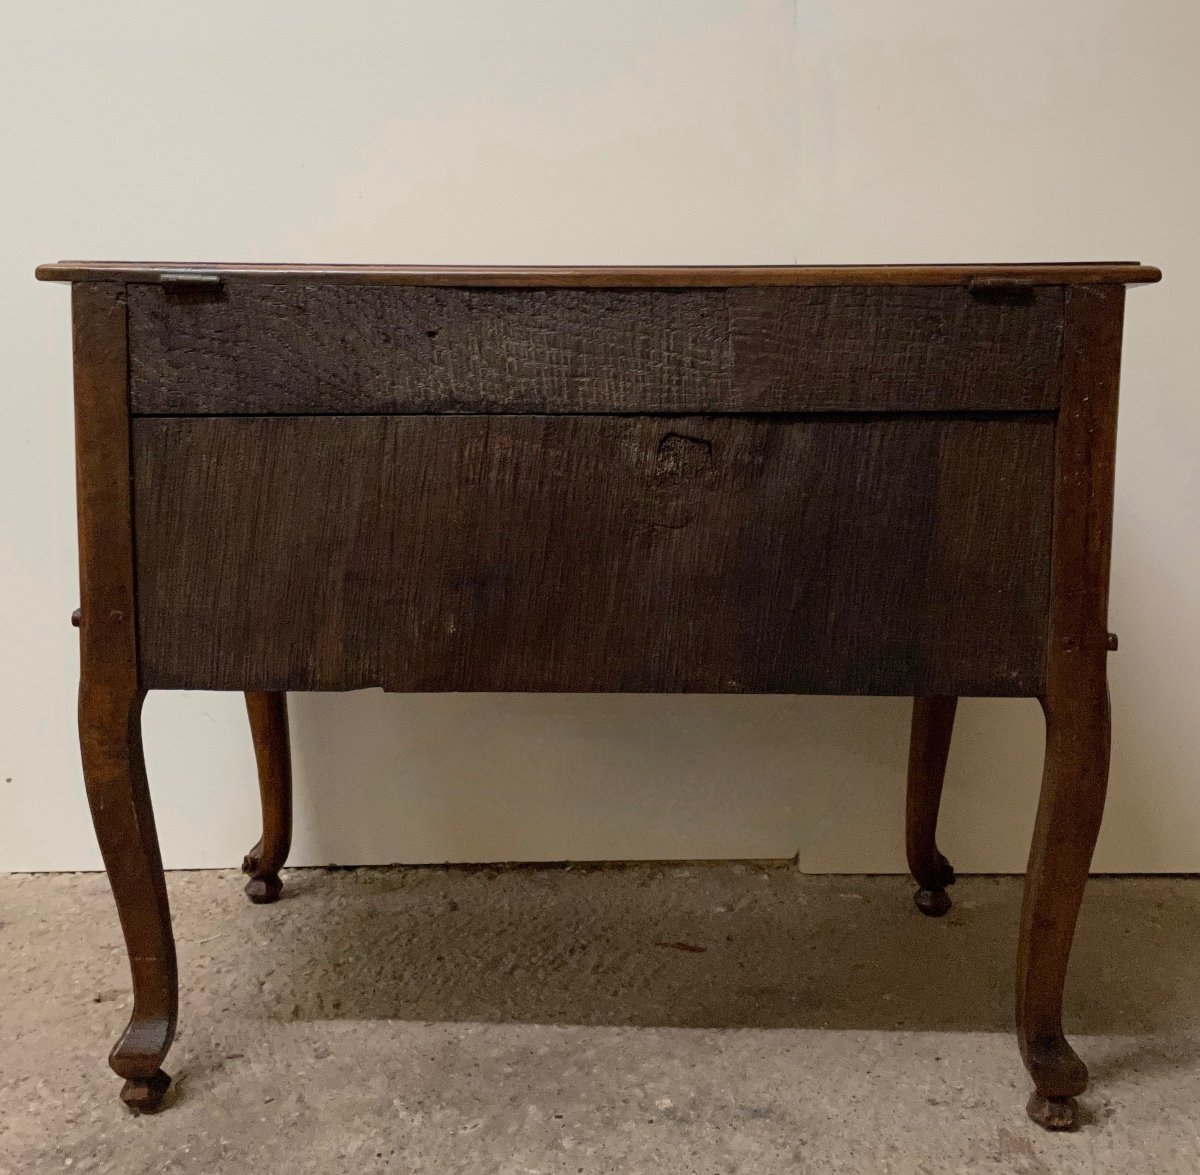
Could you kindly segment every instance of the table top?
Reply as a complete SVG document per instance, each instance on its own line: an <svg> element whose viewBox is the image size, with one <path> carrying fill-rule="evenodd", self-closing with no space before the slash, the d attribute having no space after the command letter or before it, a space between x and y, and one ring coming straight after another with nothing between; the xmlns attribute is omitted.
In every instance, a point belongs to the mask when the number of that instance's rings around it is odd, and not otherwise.
<svg viewBox="0 0 1200 1175"><path fill-rule="evenodd" d="M631 287L635 288L760 286L965 285L980 279L1011 280L1035 285L1151 283L1161 279L1159 269L1129 261L1065 263L804 266L530 267L440 266L98 261L62 261L37 267L36 277L46 281L105 281L150 282L208 275L238 280L381 283L438 286L513 287Z"/></svg>

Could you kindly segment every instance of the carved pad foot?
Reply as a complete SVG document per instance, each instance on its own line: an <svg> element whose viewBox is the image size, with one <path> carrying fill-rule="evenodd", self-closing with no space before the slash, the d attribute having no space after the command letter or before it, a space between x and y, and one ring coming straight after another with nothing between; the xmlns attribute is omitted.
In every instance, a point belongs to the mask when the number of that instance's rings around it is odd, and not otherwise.
<svg viewBox="0 0 1200 1175"><path fill-rule="evenodd" d="M171 1077L159 1068L149 1079L136 1078L127 1080L122 1088L120 1096L127 1108L134 1114L146 1114L156 1112L162 1108L163 1100L171 1084Z"/></svg>
<svg viewBox="0 0 1200 1175"><path fill-rule="evenodd" d="M277 873L261 873L261 841L245 856L241 867L243 872L251 876L245 888L245 892L251 901L257 904L269 904L278 900L282 890L282 883Z"/></svg>
<svg viewBox="0 0 1200 1175"><path fill-rule="evenodd" d="M952 908L952 902L944 888L929 889L921 888L914 893L914 902L918 910L923 914L929 917L942 917Z"/></svg>
<svg viewBox="0 0 1200 1175"><path fill-rule="evenodd" d="M256 904L269 904L278 900L282 890L282 883L278 875L252 876L245 886L245 891L250 901Z"/></svg>
<svg viewBox="0 0 1200 1175"><path fill-rule="evenodd" d="M1035 1090L1031 1095L1027 1104L1027 1113L1034 1122L1045 1129L1055 1131L1065 1131L1074 1130L1078 1124L1078 1106L1075 1097L1046 1097Z"/></svg>

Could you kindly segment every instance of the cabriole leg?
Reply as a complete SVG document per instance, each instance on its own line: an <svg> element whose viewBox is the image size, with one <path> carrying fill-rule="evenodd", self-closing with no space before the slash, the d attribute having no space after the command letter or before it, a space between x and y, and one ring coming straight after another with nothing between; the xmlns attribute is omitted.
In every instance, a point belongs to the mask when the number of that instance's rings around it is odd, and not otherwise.
<svg viewBox="0 0 1200 1175"><path fill-rule="evenodd" d="M1018 954L1016 1009L1018 1045L1035 1087L1027 1108L1032 1119L1048 1129L1070 1129L1077 1121L1075 1098L1086 1088L1088 1071L1064 1037L1062 1021L1063 990L1078 912L1102 818L1109 764L1110 718L1107 684L1107 654L1113 643L1106 631L1117 401L1124 289L1115 286L1069 287L1065 291L1062 381L1056 435L1056 468L1046 680L1042 698L1047 738L1043 781L1027 871Z"/></svg>
<svg viewBox="0 0 1200 1175"><path fill-rule="evenodd" d="M109 1055L110 1066L125 1082L120 1097L133 1112L153 1112L159 1108L171 1081L161 1066L174 1037L178 1005L176 960L165 881L143 760L140 720L143 693L92 685L85 679L80 686L79 723L84 775L94 825L118 911L130 962L134 1007L128 1025Z"/></svg>
<svg viewBox="0 0 1200 1175"><path fill-rule="evenodd" d="M954 869L937 848L936 827L958 698L939 696L914 699L908 770L906 816L906 845L909 868L919 887L913 898L921 913L934 917L943 916L952 906L945 888L956 881Z"/></svg>
<svg viewBox="0 0 1200 1175"><path fill-rule="evenodd" d="M279 872L286 860L290 848L292 816L292 787L286 694L281 692L247 692L245 696L257 762L262 813L263 831L261 838L245 857L241 869L251 877L244 889L251 901L258 903L274 902L279 898L282 887Z"/></svg>
<svg viewBox="0 0 1200 1175"><path fill-rule="evenodd" d="M1047 728L1047 748L1042 788L1026 880L1018 953L1017 1028L1021 1054L1036 1088L1028 1104L1029 1116L1048 1129L1070 1129L1077 1123L1075 1097L1086 1089L1088 1071L1065 1038L1062 1023L1062 1001L1068 961L1080 905L1102 817L1109 763L1110 723L1107 689L1101 680L1081 696L1043 699Z"/></svg>
<svg viewBox="0 0 1200 1175"><path fill-rule="evenodd" d="M136 637L128 389L126 296L123 284L84 281L73 286L73 314L77 493L81 603L76 622L80 630L81 667L78 712L83 772L93 820L126 943L132 977L133 1009L129 1023L109 1055L110 1066L125 1082L121 1098L135 1113L158 1110L171 1080L160 1068L174 1036L178 1005L176 959L164 876L143 760L140 719L144 692L140 686Z"/></svg>

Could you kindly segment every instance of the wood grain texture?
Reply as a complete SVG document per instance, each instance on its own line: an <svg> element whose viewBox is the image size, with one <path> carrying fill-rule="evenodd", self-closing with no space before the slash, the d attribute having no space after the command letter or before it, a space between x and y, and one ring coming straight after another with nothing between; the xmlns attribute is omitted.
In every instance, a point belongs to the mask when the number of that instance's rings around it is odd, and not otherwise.
<svg viewBox="0 0 1200 1175"><path fill-rule="evenodd" d="M752 411L964 411L1052 409L1057 405L1063 291L1050 287L985 296L950 287L851 287L729 290L727 296L731 344L730 396Z"/></svg>
<svg viewBox="0 0 1200 1175"><path fill-rule="evenodd" d="M1041 285L1156 282L1162 277L1159 269L1129 261L921 265L582 267L571 266L527 267L444 266L103 261L66 260L37 267L38 280L55 281L107 280L157 283L164 274L213 273L224 277L308 282L385 283L440 286L613 288L624 287L658 288L787 285L963 285L977 279L1010 278Z"/></svg>
<svg viewBox="0 0 1200 1175"><path fill-rule="evenodd" d="M953 410L1040 410L1056 407L1062 308L1060 287L1028 288L1006 296L981 296L955 287L850 287L645 290L475 290L408 287L230 282L215 288L174 290L152 285L130 286L131 399L137 414L521 412L638 413Z"/></svg>
<svg viewBox="0 0 1200 1175"><path fill-rule="evenodd" d="M142 674L156 688L623 691L1031 695L1043 687L1054 418L1041 415L987 420L937 418L820 419L522 416L141 419L134 426Z"/></svg>
<svg viewBox="0 0 1200 1175"><path fill-rule="evenodd" d="M72 289L72 321L75 399L76 489L81 604L79 616L81 664L88 686L129 693L138 689L129 410L127 381L126 292L121 285L111 284L83 284Z"/></svg>
<svg viewBox="0 0 1200 1175"><path fill-rule="evenodd" d="M121 1097L131 1109L144 1113L158 1108L171 1081L160 1068L174 1036L177 1011L177 971L167 894L144 763L140 724L143 693L138 674L131 485L130 427L127 391L125 291L119 284L83 284L73 290L76 463L81 602L80 615L81 663L78 716L83 773L93 822L117 908L131 968L133 1007L128 1024L110 1053L110 1066L125 1082Z"/></svg>
<svg viewBox="0 0 1200 1175"><path fill-rule="evenodd" d="M1063 401L1057 429L1050 619L1046 688L1042 701L1048 731L1045 769L1026 878L1017 966L1017 1033L1023 1058L1036 1088L1028 1106L1031 1117L1047 1128L1064 1129L1076 1124L1075 1097L1087 1087L1087 1069L1064 1036L1062 1017L1063 992L1075 927L1104 808L1110 753L1110 715L1106 673L1108 648L1107 613L1113 503L1117 410L1124 295L1121 287L1069 290L1064 358Z"/></svg>

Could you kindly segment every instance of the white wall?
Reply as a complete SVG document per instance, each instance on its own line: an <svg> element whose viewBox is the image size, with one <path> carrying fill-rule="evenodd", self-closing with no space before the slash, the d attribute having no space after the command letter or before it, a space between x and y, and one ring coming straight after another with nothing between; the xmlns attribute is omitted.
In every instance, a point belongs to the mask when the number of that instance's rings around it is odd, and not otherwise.
<svg viewBox="0 0 1200 1175"><path fill-rule="evenodd" d="M1130 294L1121 426L1112 616L1122 650L1111 662L1116 727L1111 799L1096 866L1113 871L1200 869L1200 610L1196 610L1200 331L1197 115L1200 5L1184 0L604 0L284 2L61 2L5 6L0 115L3 458L0 462L0 869L96 868L73 736L75 573L67 289L33 284L33 265L60 257L479 263L885 262L1136 258L1164 267L1164 284ZM903 700L397 695L293 696L299 827L293 862L792 856L817 870L902 870L902 786L908 710ZM245 719L233 695L152 695L145 710L147 751L165 856L171 866L232 865L256 836L256 793ZM961 870L1023 869L1040 771L1041 723L1035 702L964 702L948 781L943 842Z"/></svg>

